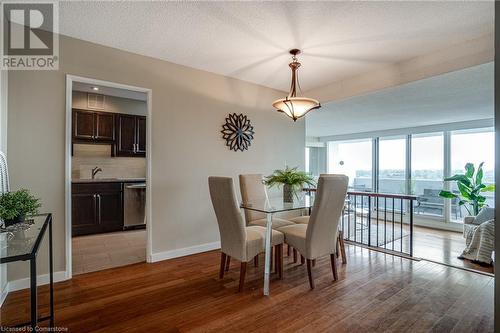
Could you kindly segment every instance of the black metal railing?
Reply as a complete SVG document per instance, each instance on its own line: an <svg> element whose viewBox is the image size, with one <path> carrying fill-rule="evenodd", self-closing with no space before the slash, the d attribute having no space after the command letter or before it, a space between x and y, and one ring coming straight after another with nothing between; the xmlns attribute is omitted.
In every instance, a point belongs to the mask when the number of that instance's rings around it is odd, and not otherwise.
<svg viewBox="0 0 500 333"><path fill-rule="evenodd" d="M367 192L349 191L347 194L345 207L342 215L340 229L345 240L364 245L406 255L413 256L413 241L414 203L418 197L411 195L389 194Z"/></svg>

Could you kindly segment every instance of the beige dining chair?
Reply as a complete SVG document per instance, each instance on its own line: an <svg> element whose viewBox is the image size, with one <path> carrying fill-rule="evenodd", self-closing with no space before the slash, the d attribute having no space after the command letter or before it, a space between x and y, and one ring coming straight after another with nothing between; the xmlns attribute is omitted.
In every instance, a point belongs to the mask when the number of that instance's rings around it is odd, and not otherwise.
<svg viewBox="0 0 500 333"><path fill-rule="evenodd" d="M209 189L212 202L218 223L221 241L221 259L219 276L222 280L230 257L241 261L239 288L238 290L242 292L246 273L247 263L259 254L265 251L265 240L266 228L259 226L245 226L235 193L233 179L228 177L208 177ZM282 259L284 236L280 231L273 230L271 245L275 247L279 278L282 278L283 257Z"/></svg>
<svg viewBox="0 0 500 333"><path fill-rule="evenodd" d="M338 234L336 248L337 248L336 255L338 259L340 253L342 259L342 263L345 264L347 263L347 258L345 248L344 238L343 231L339 230ZM308 224L310 219L310 218L310 215L302 216L292 218L289 220L297 224ZM320 174L320 177L323 177L336 176L335 174Z"/></svg>
<svg viewBox="0 0 500 333"><path fill-rule="evenodd" d="M279 229L285 236L285 242L296 249L306 258L310 287L314 290L314 281L312 273L312 261L326 255L330 255L332 271L334 280L338 280L336 260L336 247L339 221L341 216L347 191L348 181L348 177L343 175L333 175L331 176L320 176L313 208L308 224L299 224L283 227Z"/></svg>
<svg viewBox="0 0 500 333"><path fill-rule="evenodd" d="M267 195L266 188L263 182L263 174L239 174L240 191L243 204L254 203L263 203L268 200ZM261 212L245 210L245 219L248 226L259 226L266 227L267 223L266 214ZM296 224L286 219L278 218L273 216L273 222L272 229L278 230L282 227ZM294 255L294 262L297 262L297 254L295 250ZM258 257L256 257L254 263L256 267L258 264ZM290 256L290 246L287 251Z"/></svg>

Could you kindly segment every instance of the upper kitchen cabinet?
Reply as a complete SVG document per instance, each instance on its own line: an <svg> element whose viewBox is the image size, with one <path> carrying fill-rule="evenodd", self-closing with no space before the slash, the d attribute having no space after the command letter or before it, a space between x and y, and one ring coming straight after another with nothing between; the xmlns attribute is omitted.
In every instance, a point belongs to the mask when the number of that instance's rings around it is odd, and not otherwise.
<svg viewBox="0 0 500 333"><path fill-rule="evenodd" d="M101 143L115 143L115 115L107 112L100 112L78 109L73 109L73 142L85 142L89 143L94 142Z"/></svg>
<svg viewBox="0 0 500 333"><path fill-rule="evenodd" d="M117 122L117 147L116 152L117 156L142 157L146 156L146 117L133 115L119 114Z"/></svg>

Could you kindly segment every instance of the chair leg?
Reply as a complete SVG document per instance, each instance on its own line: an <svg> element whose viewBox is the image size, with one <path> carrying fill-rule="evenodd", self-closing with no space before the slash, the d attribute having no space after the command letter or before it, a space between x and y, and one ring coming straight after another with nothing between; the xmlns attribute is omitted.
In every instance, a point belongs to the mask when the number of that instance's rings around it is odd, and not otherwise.
<svg viewBox="0 0 500 333"><path fill-rule="evenodd" d="M226 263L225 271L229 271L230 266L230 262L231 258L230 256L227 256Z"/></svg>
<svg viewBox="0 0 500 333"><path fill-rule="evenodd" d="M222 252L221 253L221 258L220 267L219 278L222 279L224 275L224 272L226 260L226 254Z"/></svg>
<svg viewBox="0 0 500 333"><path fill-rule="evenodd" d="M287 245L287 256L290 256L291 254L291 246L289 245Z"/></svg>
<svg viewBox="0 0 500 333"><path fill-rule="evenodd" d="M278 274L279 272L279 251L278 246L280 245L276 245L274 248L274 263L275 261L274 273Z"/></svg>
<svg viewBox="0 0 500 333"><path fill-rule="evenodd" d="M312 261L311 259L307 259L307 268L309 280L310 288L313 289L315 288L314 279L313 280L312 269Z"/></svg>
<svg viewBox="0 0 500 333"><path fill-rule="evenodd" d="M340 251L339 248L339 238L337 238L336 245L336 254L335 252L337 259L339 256Z"/></svg>
<svg viewBox="0 0 500 333"><path fill-rule="evenodd" d="M281 245L278 245L278 251L279 255L278 256L278 261L280 263L276 265L279 267L278 272L278 276L280 280L283 278L283 244L279 244Z"/></svg>
<svg viewBox="0 0 500 333"><path fill-rule="evenodd" d="M258 265L259 259L257 254L254 258L254 267L258 267Z"/></svg>
<svg viewBox="0 0 500 333"><path fill-rule="evenodd" d="M346 253L345 249L345 245L343 236L343 232L341 231L339 231L339 242L342 259L342 263L345 264L347 263Z"/></svg>
<svg viewBox="0 0 500 333"><path fill-rule="evenodd" d="M305 262L305 259L301 254L301 264L302 266Z"/></svg>
<svg viewBox="0 0 500 333"><path fill-rule="evenodd" d="M313 259L312 262L312 266L315 267L316 265L316 259Z"/></svg>
<svg viewBox="0 0 500 333"><path fill-rule="evenodd" d="M293 252L293 262L296 263L297 263L297 251L294 247Z"/></svg>
<svg viewBox="0 0 500 333"><path fill-rule="evenodd" d="M336 281L338 280L337 265L336 260L336 256L335 254L331 254L330 256L331 260L332 274L333 272L334 281Z"/></svg>
<svg viewBox="0 0 500 333"><path fill-rule="evenodd" d="M245 279L247 264L247 262L241 262L240 273L239 285L238 292L241 292L243 289Z"/></svg>

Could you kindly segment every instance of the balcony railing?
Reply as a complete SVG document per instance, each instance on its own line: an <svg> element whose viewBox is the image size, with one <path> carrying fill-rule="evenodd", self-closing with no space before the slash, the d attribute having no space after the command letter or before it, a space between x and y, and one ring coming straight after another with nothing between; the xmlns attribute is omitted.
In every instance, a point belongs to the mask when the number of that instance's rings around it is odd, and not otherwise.
<svg viewBox="0 0 500 333"><path fill-rule="evenodd" d="M340 229L345 240L371 247L382 249L390 252L413 256L413 236L414 206L417 196L412 195L390 194L356 191L349 191L347 194L346 202L342 216Z"/></svg>

